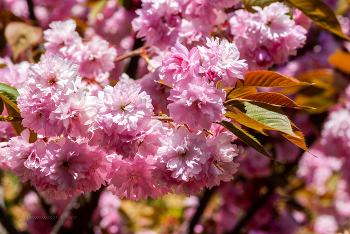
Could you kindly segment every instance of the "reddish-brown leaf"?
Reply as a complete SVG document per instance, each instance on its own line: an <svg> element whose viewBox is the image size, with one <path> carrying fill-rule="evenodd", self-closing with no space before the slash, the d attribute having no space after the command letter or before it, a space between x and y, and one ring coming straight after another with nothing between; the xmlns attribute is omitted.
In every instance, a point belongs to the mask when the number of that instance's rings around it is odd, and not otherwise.
<svg viewBox="0 0 350 234"><path fill-rule="evenodd" d="M296 126L293 122L290 122L292 127L292 129L295 135L299 136L297 137L295 137L291 135L287 134L283 132L279 132L279 133L294 144L301 148L302 149L310 153L311 154L307 147L304 137L301 131Z"/></svg>
<svg viewBox="0 0 350 234"><path fill-rule="evenodd" d="M253 87L239 87L237 88L233 88L227 89L225 90L227 94L227 98L225 99L229 100L227 99L239 98L249 94L253 94L257 92L255 88Z"/></svg>
<svg viewBox="0 0 350 234"><path fill-rule="evenodd" d="M236 88L237 87L245 86L258 87L286 87L302 85L310 85L310 83L305 82L301 82L298 80L292 77L274 72L268 71L253 71L245 74L244 81L242 80L237 80Z"/></svg>
<svg viewBox="0 0 350 234"><path fill-rule="evenodd" d="M312 107L303 106L296 103L294 101L280 93L266 92L260 92L262 93L249 94L242 97L239 99L243 99L252 101L261 102L278 106L280 106L298 109L312 109Z"/></svg>

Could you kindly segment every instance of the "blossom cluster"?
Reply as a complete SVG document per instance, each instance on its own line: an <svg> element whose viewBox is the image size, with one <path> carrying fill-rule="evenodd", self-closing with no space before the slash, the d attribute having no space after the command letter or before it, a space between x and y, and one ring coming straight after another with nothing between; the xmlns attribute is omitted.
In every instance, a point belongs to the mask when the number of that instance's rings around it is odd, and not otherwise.
<svg viewBox="0 0 350 234"><path fill-rule="evenodd" d="M231 34L235 36L235 40L243 58L247 60L250 70L263 70L268 68L275 64L279 64L287 62L290 55L296 55L296 49L300 48L305 42L307 29L305 29L308 19L302 20L300 22L290 19L289 8L282 3L276 2L262 9L259 7L252 7L258 12L254 13L250 13L244 10L237 10L229 20ZM300 12L296 12L295 17L302 18L302 13Z"/></svg>
<svg viewBox="0 0 350 234"><path fill-rule="evenodd" d="M149 0L145 1L142 1L142 8L135 11L138 17L133 20L132 25L134 30L138 32L136 36L140 38L144 37L148 45L157 47L161 50L165 49L170 45L177 43L180 43L186 45L193 45L203 42L204 38L209 36L215 26L222 25L225 21L226 15L223 9L231 7L238 3L238 0L229 0L223 1L219 0L209 1L174 0L176 1L168 0Z"/></svg>
<svg viewBox="0 0 350 234"><path fill-rule="evenodd" d="M203 46L193 47L190 51L180 43L171 48L171 52L166 55L159 70L159 77L164 83L174 87L170 91L170 95L168 98L171 102L168 107L171 116L176 123L187 124L190 129L209 129L213 122L220 121L225 113L223 102L226 96L225 92L221 89L216 88L216 84L219 82L225 87L234 86L237 79L243 79L245 70L247 65L244 60L239 60L240 54L234 42L231 43L224 39L220 42L218 38L207 38L207 47Z"/></svg>
<svg viewBox="0 0 350 234"><path fill-rule="evenodd" d="M204 92L199 85L189 83L188 89L191 95L183 97L184 102L189 101L196 102L192 109L204 108L208 110L206 119L199 122L202 127L213 132L207 136L201 129L195 130L192 122L185 122L192 130L180 125L167 124L152 118L153 112L152 100L148 94L141 90L141 85L134 82L120 81L113 87L108 85L95 96L85 86L81 86L78 65L59 54L55 54L30 67L27 80L19 86L18 106L21 111L23 126L28 128L22 132L21 136L11 138L4 150L6 155L4 161L8 161L14 174L20 177L22 182L28 181L40 191L45 192L48 197L63 199L73 195L97 190L104 185L115 194L133 200L150 197L156 198L174 190L178 193L184 192L188 195L199 193L204 187L211 187L232 179L238 164L232 161L238 154L237 146L231 144L232 136L227 134L219 127L212 127L212 122L221 120L220 113L213 119L206 103L219 106L223 110L222 104L225 93L209 83L205 84L208 99L202 103L192 99ZM33 143L29 143L30 130L43 136ZM196 113L191 113L192 119L196 119Z"/></svg>

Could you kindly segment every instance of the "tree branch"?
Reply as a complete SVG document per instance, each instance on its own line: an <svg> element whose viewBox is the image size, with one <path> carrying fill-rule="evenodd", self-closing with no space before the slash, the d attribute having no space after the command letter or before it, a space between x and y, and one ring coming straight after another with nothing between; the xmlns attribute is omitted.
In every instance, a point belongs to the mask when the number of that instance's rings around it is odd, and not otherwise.
<svg viewBox="0 0 350 234"><path fill-rule="evenodd" d="M29 11L29 17L33 22L34 20L34 25L38 25L37 19L35 15L34 9L34 5L32 0L27 0L27 3Z"/></svg>
<svg viewBox="0 0 350 234"><path fill-rule="evenodd" d="M131 58L130 62L127 67L125 72L130 78L135 79L136 74L138 66L138 61L139 63L140 56L135 56ZM137 50L135 49L142 47L144 43L143 42L140 38L137 38L135 41L133 48L133 50ZM139 50L142 52L143 48L142 50Z"/></svg>
<svg viewBox="0 0 350 234"><path fill-rule="evenodd" d="M194 232L194 228L200 219L200 218L204 211L210 199L214 193L216 186L211 189L205 189L204 195L203 196L200 201L200 203L190 223L189 227L187 231L188 234L193 234Z"/></svg>
<svg viewBox="0 0 350 234"><path fill-rule="evenodd" d="M146 44L145 46L143 46L128 53L118 57L115 60L115 62L118 62L128 58L136 56L140 56L140 55L144 49L148 49L149 48Z"/></svg>
<svg viewBox="0 0 350 234"><path fill-rule="evenodd" d="M18 117L4 116L0 116L0 121L7 122L20 122L24 119L22 117Z"/></svg>
<svg viewBox="0 0 350 234"><path fill-rule="evenodd" d="M60 217L54 226L51 232L51 234L55 234L59 233L60 230L62 226L66 220L65 218L61 217ZM63 214L66 214L68 216L71 212L73 208L76 204L78 199L79 199L80 195L76 195L72 200L67 206Z"/></svg>

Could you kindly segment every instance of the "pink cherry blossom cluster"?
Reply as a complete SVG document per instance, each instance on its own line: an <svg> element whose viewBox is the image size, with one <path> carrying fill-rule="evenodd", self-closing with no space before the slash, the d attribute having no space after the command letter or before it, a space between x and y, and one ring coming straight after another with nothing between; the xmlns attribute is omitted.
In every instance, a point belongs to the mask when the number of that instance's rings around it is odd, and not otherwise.
<svg viewBox="0 0 350 234"><path fill-rule="evenodd" d="M92 38L92 40L85 43L83 43L82 39L76 31L76 24L74 20L68 20L63 22L59 21L53 22L50 25L50 29L44 31L44 38L47 42L45 43L46 53L45 55L49 57L57 53L59 53L65 57L79 65L79 73L84 78L92 79L99 76L102 73L110 71L115 67L114 62L117 55L117 52L115 48L111 47L107 41L97 38Z"/></svg>
<svg viewBox="0 0 350 234"><path fill-rule="evenodd" d="M256 6L252 8L258 12L254 13L250 13L245 10L239 10L235 11L233 16L229 20L231 33L235 38L235 40L243 58L247 60L249 66L249 70L263 70L268 68L275 64L279 64L287 62L290 55L296 55L296 50L305 44L307 30L290 18L289 9L285 4L276 2L262 9ZM301 19L300 12L296 12L295 16Z"/></svg>
<svg viewBox="0 0 350 234"><path fill-rule="evenodd" d="M223 8L228 8L233 6L239 2L238 0L206 0L202 1L184 0L143 0L141 9L135 10L138 17L133 20L132 25L134 30L138 32L136 36L140 38L145 37L146 43L151 46L157 46L161 51L176 43L181 43L185 45L189 45L203 42L204 38L209 36L216 26L223 24L226 19L226 14Z"/></svg>
<svg viewBox="0 0 350 234"><path fill-rule="evenodd" d="M211 188L220 184L220 181L231 181L238 165L234 159L238 154L237 146L231 143L233 137L218 124L212 125L213 121L221 121L224 108L222 103L225 98L225 92L216 88L213 81L208 80L205 75L194 74L191 67L187 83L176 83L171 92L175 107L168 105L170 112L175 108L188 108L186 116L192 116L179 125L167 124L152 118L153 112L152 100L148 94L141 90L141 85L127 80L121 80L113 87L108 85L95 96L85 87L81 85L78 65L59 54L49 57L45 56L41 62L31 65L27 80L18 87L19 95L17 102L21 113L23 126L28 128L39 134L40 138L34 143L29 143L30 131L27 129L23 131L21 136L11 138L6 147L1 149L6 152L4 161L10 162L12 172L21 178L22 182L30 180L32 185L49 197L61 200L73 195L98 190L103 184L116 195L132 200L150 197L156 198L172 191L189 195L197 194L205 187ZM197 53L197 68L192 68L199 73L199 49L193 48ZM180 122L175 113L174 115L175 123ZM178 48L188 49L179 44ZM204 117L199 118L201 112ZM204 127L207 131L203 132Z"/></svg>
<svg viewBox="0 0 350 234"><path fill-rule="evenodd" d="M215 85L220 81L224 87L235 85L237 79L243 79L245 70L247 65L244 60L239 60L240 54L234 42L230 43L225 39L220 42L219 39L207 38L207 47L202 46L194 47L189 51L185 46L178 44L171 48L171 52L166 55L159 70L159 75L164 83L174 87L170 91L170 96L167 98L172 102L168 106L170 114L175 122L179 124L187 124L190 129L210 129L212 123L222 119L221 115L225 113L225 109L223 105L226 95L222 89L218 89Z"/></svg>

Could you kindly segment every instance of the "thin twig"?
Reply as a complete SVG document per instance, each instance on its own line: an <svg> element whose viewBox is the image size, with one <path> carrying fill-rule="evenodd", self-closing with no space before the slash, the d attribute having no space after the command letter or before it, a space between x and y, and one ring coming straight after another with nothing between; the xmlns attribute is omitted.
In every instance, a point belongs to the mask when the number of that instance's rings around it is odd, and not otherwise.
<svg viewBox="0 0 350 234"><path fill-rule="evenodd" d="M60 217L54 226L51 232L51 234L57 234L60 230L62 226L66 220L66 218ZM80 195L76 195L68 205L64 213L65 214L68 216L77 202L78 198L79 200Z"/></svg>
<svg viewBox="0 0 350 234"><path fill-rule="evenodd" d="M33 22L34 20L34 25L37 25L37 19L35 15L34 9L34 5L32 0L27 0L27 3L29 11L29 17Z"/></svg>
<svg viewBox="0 0 350 234"><path fill-rule="evenodd" d="M118 62L128 58L136 56L140 56L142 52L144 49L148 49L149 48L146 44L145 46L143 46L128 53L118 57L115 60L115 62Z"/></svg>
<svg viewBox="0 0 350 234"><path fill-rule="evenodd" d="M172 117L157 116L153 116L150 118L155 119L166 122L172 122L173 121Z"/></svg>
<svg viewBox="0 0 350 234"><path fill-rule="evenodd" d="M0 121L7 122L21 122L23 118L19 117L4 116L0 116Z"/></svg>
<svg viewBox="0 0 350 234"><path fill-rule="evenodd" d="M193 234L194 230L194 228L197 224L206 207L216 188L216 186L211 189L205 189L204 195L203 196L200 201L200 203L190 223L189 227L187 231L188 234Z"/></svg>

